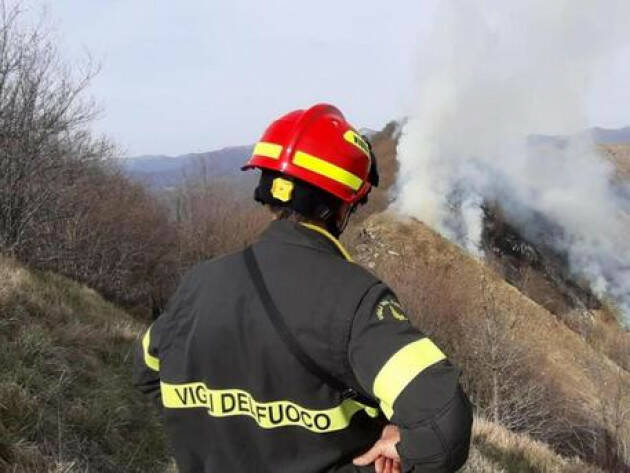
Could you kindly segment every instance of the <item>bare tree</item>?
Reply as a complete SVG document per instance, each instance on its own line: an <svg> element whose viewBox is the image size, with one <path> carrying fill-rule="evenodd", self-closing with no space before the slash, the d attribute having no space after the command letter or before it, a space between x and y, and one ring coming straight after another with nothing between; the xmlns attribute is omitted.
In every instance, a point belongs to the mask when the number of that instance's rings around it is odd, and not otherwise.
<svg viewBox="0 0 630 473"><path fill-rule="evenodd" d="M170 292L175 279L176 231L169 221L168 209L144 188L129 181L112 162L116 149L106 138L95 138L89 128L98 111L93 102L85 99L88 85L98 70L89 59L82 68L70 68L59 56L52 36L44 27L45 19L36 27L23 27L24 15L19 3L11 4L6 0L0 0L0 250L40 268L51 269L88 284L119 303L158 310Z"/></svg>
<svg viewBox="0 0 630 473"><path fill-rule="evenodd" d="M590 415L590 427L595 434L590 437L590 443L585 450L589 452L599 464L612 471L626 472L630 471L630 378L627 371L622 367L618 365L614 367L616 374L612 379L604 376L596 363L588 359L586 368L595 381L598 393L594 410L590 402L584 401L583 410ZM619 350L625 355L623 358L630 356L627 346L619 339Z"/></svg>
<svg viewBox="0 0 630 473"><path fill-rule="evenodd" d="M531 366L535 366L534 357L518 339L518 326L522 319L526 315L505 310L497 300L490 284L482 273L479 290L483 298L481 317L469 322L467 333L472 334L465 343L465 349L462 355L469 392L477 404L481 415L514 431L526 433L538 439L550 440L566 427L557 417L558 409L549 388L544 381L531 372Z"/></svg>
<svg viewBox="0 0 630 473"><path fill-rule="evenodd" d="M85 127L94 117L97 110L92 102L83 100L84 91L98 69L89 62L82 72L74 76L59 57L49 34L43 26L43 21L36 27L26 28L21 25L23 14L20 5L1 0L0 5L0 249L13 254L23 245L30 225L36 220L60 218L57 214L41 215L45 206L56 199L63 188L61 181L73 173L69 161L99 159L109 154L111 147L105 140L94 140Z"/></svg>
<svg viewBox="0 0 630 473"><path fill-rule="evenodd" d="M250 198L244 198L245 194L243 184L230 178L224 180L208 178L207 164L201 164L194 177L187 178L177 189L173 197L173 204L178 234L179 250L178 260L184 268L200 260L242 248L256 237L272 217L265 209Z"/></svg>

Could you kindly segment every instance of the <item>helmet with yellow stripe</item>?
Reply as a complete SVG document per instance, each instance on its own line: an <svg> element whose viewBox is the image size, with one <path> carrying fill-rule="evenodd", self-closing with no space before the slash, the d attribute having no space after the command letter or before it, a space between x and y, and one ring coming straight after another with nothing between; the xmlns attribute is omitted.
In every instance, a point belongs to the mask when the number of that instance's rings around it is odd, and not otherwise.
<svg viewBox="0 0 630 473"><path fill-rule="evenodd" d="M304 213L306 193L310 199L317 198L318 192L304 192L302 188L322 190L327 196L322 199L333 202L329 196L353 207L358 203L365 201L372 186L378 185L378 174L375 160L369 142L352 127L337 108L328 104L317 104L305 110L292 111L276 120L268 127L254 148L252 156L242 169L258 168L263 170L263 176L256 192L256 199L267 204L291 207Z"/></svg>

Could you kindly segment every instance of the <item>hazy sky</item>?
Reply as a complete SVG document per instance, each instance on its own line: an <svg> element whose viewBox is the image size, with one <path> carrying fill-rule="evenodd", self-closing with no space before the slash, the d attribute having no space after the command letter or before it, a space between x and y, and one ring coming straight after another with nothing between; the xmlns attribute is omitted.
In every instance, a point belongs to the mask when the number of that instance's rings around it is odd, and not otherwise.
<svg viewBox="0 0 630 473"><path fill-rule="evenodd" d="M95 128L115 139L129 155L150 154L180 154L254 142L270 120L287 111L324 100L338 105L353 124L379 129L388 121L405 114L414 95L414 82L423 69L416 59L421 48L432 48L423 40L429 27L436 25L435 0L354 1L242 0L190 0L178 2L163 0L29 0L34 12L46 4L61 42L62 54L71 59L80 59L85 49L102 62L102 70L90 90L105 111ZM612 68L596 78L589 94L589 113L592 124L618 126L630 124L630 48L617 56Z"/></svg>

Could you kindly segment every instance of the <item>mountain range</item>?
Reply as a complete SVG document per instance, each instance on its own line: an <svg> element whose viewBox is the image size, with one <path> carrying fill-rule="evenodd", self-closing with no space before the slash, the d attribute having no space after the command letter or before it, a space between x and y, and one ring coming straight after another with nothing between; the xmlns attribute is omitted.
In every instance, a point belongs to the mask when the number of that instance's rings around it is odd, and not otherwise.
<svg viewBox="0 0 630 473"><path fill-rule="evenodd" d="M251 154L254 145L241 146L227 147L213 151L198 153L190 153L177 156L155 155L145 155L121 159L121 166L127 175L153 188L167 188L175 186L187 178L194 177L199 177L200 173L210 178L240 177L240 168L247 160ZM585 130L590 133L596 143L610 145L630 143L630 127L611 129L596 127ZM564 143L568 137L545 135L536 135L530 138L534 143L549 142L560 144ZM374 130L360 129L362 134L370 136L375 134Z"/></svg>
<svg viewBox="0 0 630 473"><path fill-rule="evenodd" d="M244 164L251 154L253 146L233 146L214 151L199 153L191 153L177 156L155 155L147 155L121 159L121 166L127 175L154 188L165 188L172 187L186 179L204 173L209 178L233 177L240 174L240 166Z"/></svg>

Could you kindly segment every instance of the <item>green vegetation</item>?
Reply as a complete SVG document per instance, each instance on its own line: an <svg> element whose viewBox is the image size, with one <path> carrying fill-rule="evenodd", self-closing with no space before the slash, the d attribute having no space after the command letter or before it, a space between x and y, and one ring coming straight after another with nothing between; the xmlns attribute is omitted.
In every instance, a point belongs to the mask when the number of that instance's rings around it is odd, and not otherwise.
<svg viewBox="0 0 630 473"><path fill-rule="evenodd" d="M163 434L155 410L148 406L130 383L132 343L143 328L129 316L104 300L91 289L52 273L26 270L12 261L0 257L0 471L19 473L46 471L65 472L91 471L106 472L134 472L163 471L167 463Z"/></svg>

